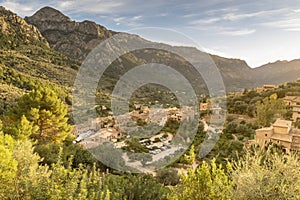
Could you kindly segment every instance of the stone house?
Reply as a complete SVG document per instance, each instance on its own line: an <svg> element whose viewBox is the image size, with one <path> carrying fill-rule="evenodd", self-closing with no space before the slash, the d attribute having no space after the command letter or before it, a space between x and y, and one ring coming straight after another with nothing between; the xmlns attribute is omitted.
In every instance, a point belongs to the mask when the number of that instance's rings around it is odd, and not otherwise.
<svg viewBox="0 0 300 200"><path fill-rule="evenodd" d="M281 145L285 147L286 151L293 150L300 150L300 130L298 129L294 129L292 126L292 121L287 120L277 119L275 123L270 127L266 127L259 129L256 130L255 141L258 144L262 147L264 147L270 142L272 142L276 144Z"/></svg>
<svg viewBox="0 0 300 200"><path fill-rule="evenodd" d="M300 96L285 96L287 97L283 97L285 98L283 99L287 106L291 106L292 108L292 116L293 122L297 122L300 118Z"/></svg>

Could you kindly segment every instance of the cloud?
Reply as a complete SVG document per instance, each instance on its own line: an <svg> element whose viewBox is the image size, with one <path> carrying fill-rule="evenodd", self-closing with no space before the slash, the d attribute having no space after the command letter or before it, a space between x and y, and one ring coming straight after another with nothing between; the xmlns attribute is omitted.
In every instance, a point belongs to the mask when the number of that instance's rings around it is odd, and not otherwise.
<svg viewBox="0 0 300 200"><path fill-rule="evenodd" d="M288 10L286 9L276 9L274 10L270 10L255 12L241 13L241 10L240 13L223 13L215 16L215 17L193 20L187 23L190 25L198 26L202 26L200 28L202 31L206 25L207 29L211 29L213 30L217 24L223 23L222 24L222 26L227 25L225 24L232 25L227 23L232 22L239 22L244 20L248 20L249 25L251 25L252 18L256 17L260 17L262 21L265 17L271 16L275 16L273 15L280 13L285 12ZM225 35L244 35L254 33L252 32L256 32L252 30L242 30L244 31L225 32ZM234 9L225 8L227 9L221 9L208 11L208 13L216 13L221 11L225 12L228 11L239 10L236 8L232 8ZM185 16L187 17L191 17L191 15L189 16Z"/></svg>
<svg viewBox="0 0 300 200"><path fill-rule="evenodd" d="M210 18L206 19L196 20L189 22L190 25L200 25L211 24L217 22L218 22L223 19L220 18Z"/></svg>
<svg viewBox="0 0 300 200"><path fill-rule="evenodd" d="M201 14L196 13L198 14L186 14L181 17L185 18L189 18L199 16Z"/></svg>
<svg viewBox="0 0 300 200"><path fill-rule="evenodd" d="M261 11L249 13L240 13L242 14L230 13L226 14L221 18L224 20L234 21L243 20L248 18L259 17L263 17L277 15L279 13L283 13L287 11L287 9L283 8L285 9L281 9L269 10Z"/></svg>
<svg viewBox="0 0 300 200"><path fill-rule="evenodd" d="M126 17L124 16L112 18L112 21L116 24L114 25L121 26L121 25L126 26L132 28L134 28L139 27L143 25L141 22L138 22L144 17L140 15L136 15L138 16Z"/></svg>
<svg viewBox="0 0 300 200"><path fill-rule="evenodd" d="M108 0L103 0L99 1L91 0L77 1L73 0L61 1L56 0L47 2L48 1L41 1L35 0L31 1L17 0L6 0L1 2L1 5L14 12L22 16L29 16L33 14L37 10L42 7L47 6L51 6L63 12L79 14L78 13L82 14L80 15L87 14L109 14L113 12L118 12L120 7L124 6L124 2L119 2Z"/></svg>
<svg viewBox="0 0 300 200"><path fill-rule="evenodd" d="M62 2L58 2L58 7L63 9L67 9L72 6L72 4L75 2L71 1L64 1Z"/></svg>
<svg viewBox="0 0 300 200"><path fill-rule="evenodd" d="M217 15L221 13L226 13L230 12L230 13L239 11L240 10L236 7L230 7L226 8L214 9L206 11L205 13L209 15Z"/></svg>
<svg viewBox="0 0 300 200"><path fill-rule="evenodd" d="M261 23L261 25L270 27L277 28L289 31L293 31L298 30L300 29L300 18L296 19L290 19L278 21L269 22L265 23Z"/></svg>
<svg viewBox="0 0 300 200"><path fill-rule="evenodd" d="M231 36L240 36L249 35L254 33L257 31L254 29L242 29L240 30L233 30L223 31L219 33L219 34Z"/></svg>
<svg viewBox="0 0 300 200"><path fill-rule="evenodd" d="M23 5L22 3L15 1L5 1L1 3L2 5L3 6L8 9L19 15L26 16L24 15L29 15L33 13L35 9L33 6L29 5Z"/></svg>
<svg viewBox="0 0 300 200"><path fill-rule="evenodd" d="M85 0L83 1L66 1L62 2L58 1L53 2L54 5L59 9L63 11L67 11L73 13L86 13L105 14L114 12L118 10L118 8L122 7L124 4L123 2L109 1L106 0L102 1L89 0Z"/></svg>
<svg viewBox="0 0 300 200"><path fill-rule="evenodd" d="M142 18L142 17L143 16L140 15L132 17L132 20L136 20L134 21L139 20Z"/></svg>
<svg viewBox="0 0 300 200"><path fill-rule="evenodd" d="M164 17L168 16L168 13L160 13L156 15L159 17Z"/></svg>
<svg viewBox="0 0 300 200"><path fill-rule="evenodd" d="M259 24L266 27L276 28L281 29L287 31L300 31L300 10L292 10L280 19L275 20L267 22L261 23Z"/></svg>
<svg viewBox="0 0 300 200"><path fill-rule="evenodd" d="M123 17L116 17L118 18L114 18L113 21L116 22L120 22L125 20L127 18Z"/></svg>

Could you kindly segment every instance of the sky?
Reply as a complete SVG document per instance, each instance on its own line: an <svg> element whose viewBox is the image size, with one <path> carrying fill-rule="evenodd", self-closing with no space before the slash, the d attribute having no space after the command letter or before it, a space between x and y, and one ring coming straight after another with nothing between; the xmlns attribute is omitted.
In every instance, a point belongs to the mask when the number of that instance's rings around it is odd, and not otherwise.
<svg viewBox="0 0 300 200"><path fill-rule="evenodd" d="M33 15L37 10L45 6L51 6L61 11L72 19L78 21L89 20L94 21L114 31L131 32L135 32L146 38L168 43L191 46L191 44L182 40L171 39L167 37L158 38L156 37L151 38L151 34L146 31L145 27L156 27L174 31L186 36L194 41L201 50L205 50L206 52L229 58L236 58L245 60L250 67L257 67L272 62L280 60L291 60L300 58L300 0L198 0L153 0L149 1L135 0L83 0L77 1L67 0L63 1L49 0L33 0L29 1L19 0L1 0L0 4L16 13L21 17Z"/></svg>

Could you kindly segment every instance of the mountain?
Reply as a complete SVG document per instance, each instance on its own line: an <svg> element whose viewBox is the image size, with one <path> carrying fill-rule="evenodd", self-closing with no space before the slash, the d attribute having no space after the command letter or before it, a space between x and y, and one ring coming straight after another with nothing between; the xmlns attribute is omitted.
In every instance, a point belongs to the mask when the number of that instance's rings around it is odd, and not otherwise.
<svg viewBox="0 0 300 200"><path fill-rule="evenodd" d="M38 29L34 26L30 24L26 23L26 21L15 14L4 8L4 7L0 6L0 30L1 44L0 42L1 47L10 48L15 48L15 47L23 44L32 45L45 46L49 47L47 40L43 37Z"/></svg>
<svg viewBox="0 0 300 200"><path fill-rule="evenodd" d="M56 91L61 98L69 98L70 93L76 73L76 70L79 68L80 62L70 58L50 48L49 44L36 27L28 23L23 19L5 8L0 6L0 80L0 114L2 112L14 104L16 99L29 90L33 89L40 85L47 85Z"/></svg>
<svg viewBox="0 0 300 200"><path fill-rule="evenodd" d="M253 79L255 79L257 83L262 84L279 84L284 83L288 81L291 81L296 80L300 78L300 59L295 59L297 60L287 61L279 61L272 63L270 63L254 69L253 72Z"/></svg>
<svg viewBox="0 0 300 200"><path fill-rule="evenodd" d="M76 76L76 71L82 62L93 48L104 40L117 33L102 26L90 21L77 22L73 21L58 10L48 7L43 8L36 12L33 16L24 19L0 6L0 27L1 33L0 44L3 48L0 51L0 81L1 87L0 94L0 112L26 91L31 89L39 85L47 84L54 88L59 93L62 98L70 98L73 83ZM282 61L265 65L255 69L251 69L244 60L224 58L216 55L210 55L219 69L224 81L227 91L237 91L246 88L251 88L266 84L281 84L288 81L293 81L300 77L300 61L298 60L287 62ZM114 86L121 76L134 67L143 64L151 62L155 62L167 65L172 67L178 71L190 81L198 94L204 93L207 89L203 81L195 71L191 65L182 58L169 52L165 52L161 50L148 49L131 52L124 55L112 63L112 65L105 71L104 75L99 82L102 92L107 93L111 92ZM159 44L165 47L184 50L194 57L199 57L205 53L191 47L172 47L166 44ZM141 100L141 94L146 95L153 95L157 89L150 86L143 89L133 96ZM147 43L154 43L137 36L136 37L136 42ZM165 96L156 94L155 98L160 99L165 98ZM167 102L168 98L161 100Z"/></svg>
<svg viewBox="0 0 300 200"><path fill-rule="evenodd" d="M45 7L36 12L33 16L24 18L26 21L36 26L47 40L52 48L72 58L78 59L82 62L85 58L92 49L102 41L117 33L102 26L90 21L76 22L72 20L56 9L49 7ZM221 72L227 91L233 91L240 90L247 87L250 88L260 86L264 84L281 84L288 81L292 81L298 79L300 76L300 64L299 60L288 62L280 62L269 64L253 69L250 68L245 61L237 59L231 59L225 58L215 55L210 55ZM140 53L138 58L136 53L123 58L123 62L130 62L132 66L128 67L130 68L140 63L147 63L144 55ZM174 63L177 67L178 62L183 64L182 68L186 70L185 62L179 59L168 58L169 54L165 54L164 60L170 61L168 64ZM152 55L152 61L162 60L164 59L153 59L154 55ZM115 68L115 70L122 70L122 68ZM202 52L198 51L199 56ZM131 62L139 60L140 62ZM188 47L182 47L188 49Z"/></svg>
<svg viewBox="0 0 300 200"><path fill-rule="evenodd" d="M92 49L102 41L112 36L115 32L108 30L104 27L93 22L88 21L78 22L73 21L56 9L49 7L44 7L36 12L33 16L25 17L25 20L38 28L49 43L52 48L72 58L78 59L82 61ZM250 87L255 83L251 79L251 68L243 61L236 59L228 59L217 56L212 56L216 64L219 68L224 79L225 84L228 90L234 90L246 87ZM140 53L138 58L136 53L123 57L123 61L126 63L131 63L130 69L137 64L146 63L147 58ZM182 60L165 57L171 55L164 55L167 62L176 66L178 63L186 63ZM158 60L162 60L161 58L153 59L156 55L152 54L152 61ZM114 73L123 69L121 68L116 68ZM139 61L141 62L132 63L132 60ZM200 54L204 52L199 51L195 53ZM185 70L187 66L180 66ZM199 83L203 89L203 82ZM114 76L119 76L120 74Z"/></svg>
<svg viewBox="0 0 300 200"><path fill-rule="evenodd" d="M102 41L107 38L112 36L115 33L106 29L106 28L91 21L76 22L71 20L70 18L64 15L59 11L53 8L49 7L45 7L37 11L32 17L25 17L25 20L29 23L37 27L41 31L43 35L47 40L52 48L58 51L63 53L71 58L82 60L86 57L89 52Z"/></svg>

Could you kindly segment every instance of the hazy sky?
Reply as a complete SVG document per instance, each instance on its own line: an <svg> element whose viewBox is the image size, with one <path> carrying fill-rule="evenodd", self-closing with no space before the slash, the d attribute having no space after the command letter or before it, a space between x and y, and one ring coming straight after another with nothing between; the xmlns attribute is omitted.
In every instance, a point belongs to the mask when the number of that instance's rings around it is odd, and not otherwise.
<svg viewBox="0 0 300 200"><path fill-rule="evenodd" d="M118 1L110 0L83 0L77 1L67 0L63 1L49 0L40 1L34 0L29 1L19 0L3 0L0 4L23 17L31 15L40 8L44 6L52 6L75 20L81 21L85 19L89 19L116 31L127 31L131 29L147 27L161 27L175 30L188 36L197 42L202 48L211 53L227 57L244 59L252 67L256 67L271 62L279 60L289 60L300 58L300 0L207 0L200 0L196 1L184 0L152 0L148 1L138 0L122 0Z"/></svg>

